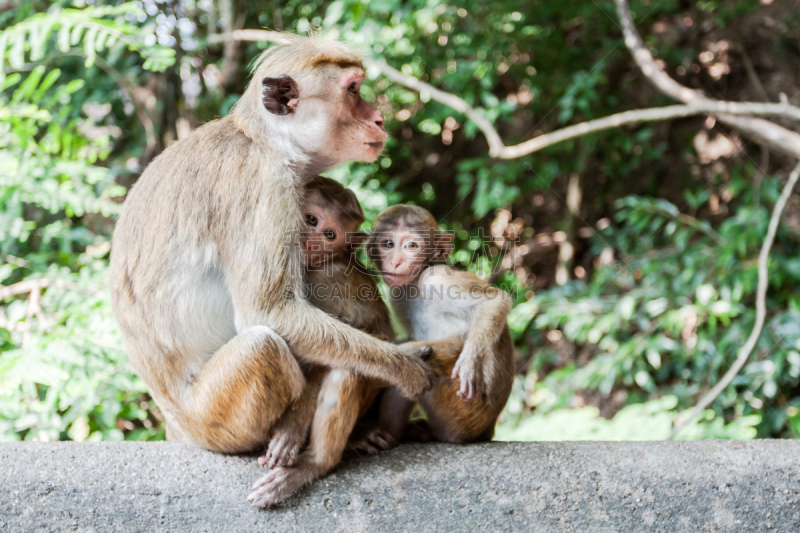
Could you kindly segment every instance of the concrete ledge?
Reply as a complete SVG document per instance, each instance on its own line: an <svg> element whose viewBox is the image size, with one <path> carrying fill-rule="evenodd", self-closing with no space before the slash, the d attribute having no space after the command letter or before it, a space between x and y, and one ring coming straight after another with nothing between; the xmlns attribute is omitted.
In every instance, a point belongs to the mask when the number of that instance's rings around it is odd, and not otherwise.
<svg viewBox="0 0 800 533"><path fill-rule="evenodd" d="M796 531L800 529L800 441L699 441L671 443L499 443L465 446L437 445L406 445L381 456L349 459L340 469L274 510L254 510L245 501L249 486L263 473L253 457L223 456L172 443L0 443L0 531L317 531L580 531Z"/></svg>

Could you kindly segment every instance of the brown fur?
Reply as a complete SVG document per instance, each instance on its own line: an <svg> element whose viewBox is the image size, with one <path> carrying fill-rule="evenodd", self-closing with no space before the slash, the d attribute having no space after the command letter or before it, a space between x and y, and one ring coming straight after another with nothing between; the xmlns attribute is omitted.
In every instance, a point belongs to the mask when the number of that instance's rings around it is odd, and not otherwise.
<svg viewBox="0 0 800 533"><path fill-rule="evenodd" d="M306 196L313 191L319 191L320 197L327 207L333 211L346 222L353 222L355 226L355 231L364 221L365 217L361 206L355 194L334 180L320 176L316 176L308 181L305 185Z"/></svg>
<svg viewBox="0 0 800 533"><path fill-rule="evenodd" d="M377 339L342 323L311 305L304 297L302 259L295 240L303 225L300 209L304 182L320 170L351 159L374 160L385 137L382 118L358 96L347 92L347 80L361 74L342 70L337 64L356 65L359 56L339 43L319 43L295 37L291 43L266 53L256 68L254 78L230 115L205 125L168 148L148 166L126 200L114 236L110 275L113 307L132 363L170 422L171 434L214 451L243 452L264 445L275 422L292 402L301 396L306 384L297 359L314 364L342 368L394 384L415 398L432 384L431 371L413 351ZM262 78L287 74L297 82L301 94L295 111L285 117L272 114L262 105ZM257 505L269 505L275 501L255 495Z"/></svg>
<svg viewBox="0 0 800 533"><path fill-rule="evenodd" d="M463 349L464 341L458 337L441 341L425 341L419 344L433 347L433 355L428 361L433 368L436 376L442 378L432 389L421 398L420 402L428 418L432 436L436 440L444 442L462 443L490 441L494 433L494 429L497 419L510 395L513 373L497 381L498 387L492 387L478 399L465 400L457 396L460 386L459 381L450 377L454 367ZM507 326L494 345L495 363L497 367L492 371L506 373L513 371L513 346ZM405 398L395 398L399 401L406 402Z"/></svg>

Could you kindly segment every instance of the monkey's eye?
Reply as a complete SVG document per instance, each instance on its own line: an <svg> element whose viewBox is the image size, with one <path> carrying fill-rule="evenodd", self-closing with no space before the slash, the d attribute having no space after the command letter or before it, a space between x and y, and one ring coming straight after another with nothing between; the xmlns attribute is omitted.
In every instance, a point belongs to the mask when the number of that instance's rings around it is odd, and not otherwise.
<svg viewBox="0 0 800 533"><path fill-rule="evenodd" d="M336 237L336 234L334 230L328 229L323 231L323 235L329 240L333 241Z"/></svg>
<svg viewBox="0 0 800 533"><path fill-rule="evenodd" d="M409 241L406 245L406 248L413 251L417 251L419 248L419 244L413 241Z"/></svg>
<svg viewBox="0 0 800 533"><path fill-rule="evenodd" d="M384 248L390 249L394 247L394 242L391 240L387 239L382 242Z"/></svg>
<svg viewBox="0 0 800 533"><path fill-rule="evenodd" d="M305 217L306 223L313 227L316 227L318 223L317 217L315 215L311 214L306 214Z"/></svg>
<svg viewBox="0 0 800 533"><path fill-rule="evenodd" d="M348 88L348 92L353 95L357 95L359 94L359 90L358 86L356 82L352 82L349 86Z"/></svg>

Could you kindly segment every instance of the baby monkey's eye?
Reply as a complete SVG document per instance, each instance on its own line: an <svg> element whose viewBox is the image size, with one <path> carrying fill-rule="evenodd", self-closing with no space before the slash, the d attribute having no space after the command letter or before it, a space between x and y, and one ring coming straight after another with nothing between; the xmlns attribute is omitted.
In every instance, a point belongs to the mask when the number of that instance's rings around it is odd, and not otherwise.
<svg viewBox="0 0 800 533"><path fill-rule="evenodd" d="M394 247L394 242L391 240L387 240L389 239L385 240L382 243L385 248L390 249Z"/></svg>
<svg viewBox="0 0 800 533"><path fill-rule="evenodd" d="M318 223L317 217L312 214L307 214L306 213L305 218L306 223L313 227L316 227Z"/></svg>
<svg viewBox="0 0 800 533"><path fill-rule="evenodd" d="M359 94L359 90L356 82L352 82L349 86L348 89L349 93L353 95L357 95Z"/></svg>
<svg viewBox="0 0 800 533"><path fill-rule="evenodd" d="M414 251L418 250L419 246L419 244L413 241L409 241L411 242L406 243L406 248L410 250Z"/></svg>
<svg viewBox="0 0 800 533"><path fill-rule="evenodd" d="M330 229L328 229L323 231L323 235L329 240L335 240L336 236L336 232Z"/></svg>

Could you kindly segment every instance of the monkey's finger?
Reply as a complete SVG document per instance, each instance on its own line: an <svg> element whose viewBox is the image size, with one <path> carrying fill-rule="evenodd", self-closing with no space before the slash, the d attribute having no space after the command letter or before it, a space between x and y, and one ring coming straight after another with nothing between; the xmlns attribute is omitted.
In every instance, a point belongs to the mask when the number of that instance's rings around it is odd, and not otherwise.
<svg viewBox="0 0 800 533"><path fill-rule="evenodd" d="M268 456L266 455L262 456L261 455L258 459L258 465L262 467L268 464Z"/></svg>

